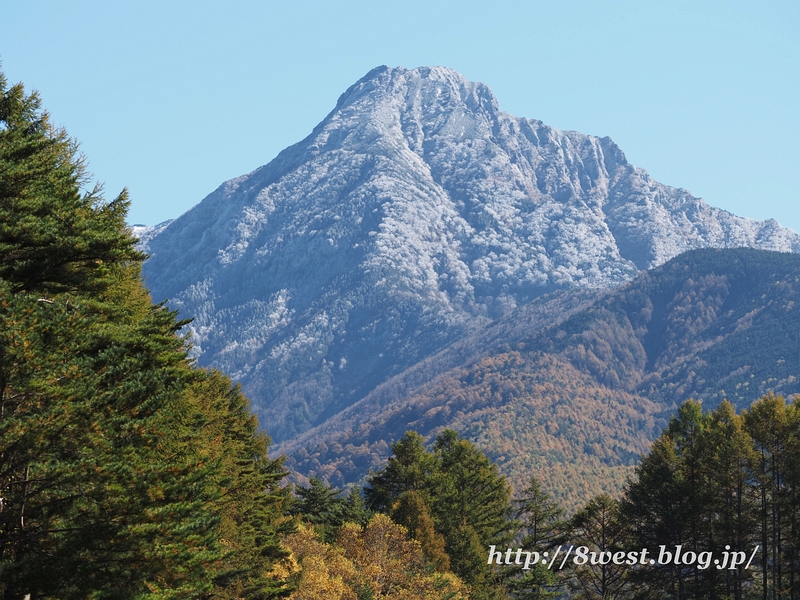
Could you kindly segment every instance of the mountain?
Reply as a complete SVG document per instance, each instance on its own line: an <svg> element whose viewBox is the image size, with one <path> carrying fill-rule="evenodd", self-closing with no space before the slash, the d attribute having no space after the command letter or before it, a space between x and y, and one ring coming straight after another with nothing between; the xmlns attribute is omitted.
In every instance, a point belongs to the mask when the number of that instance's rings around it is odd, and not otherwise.
<svg viewBox="0 0 800 600"><path fill-rule="evenodd" d="M321 424L375 392L388 381L458 341L469 338L541 295L561 289L598 289L617 286L687 250L705 247L749 247L788 252L800 251L800 236L772 221L751 221L711 207L685 190L664 186L630 163L612 140L557 129L500 111L489 88L442 67L408 69L377 67L349 88L310 135L252 173L226 182L180 218L143 234L143 245L151 256L143 271L155 300L165 299L185 317L195 318L190 327L198 364L216 366L243 384L265 428L276 441L288 441Z"/></svg>
<svg viewBox="0 0 800 600"><path fill-rule="evenodd" d="M800 255L743 249L705 250L688 252L615 290L580 294L558 292L532 302L486 330L454 344L426 362L427 376L408 381L408 371L328 421L279 446L293 471L341 485L361 479L369 469L378 468L390 454L387 441L412 428L432 440L444 427L456 429L488 452L519 490L533 473L569 507L580 507L594 493L617 493L652 440L660 434L677 405L689 398L701 399L707 408L715 408L725 397L741 410L770 390L786 396L800 393Z"/></svg>

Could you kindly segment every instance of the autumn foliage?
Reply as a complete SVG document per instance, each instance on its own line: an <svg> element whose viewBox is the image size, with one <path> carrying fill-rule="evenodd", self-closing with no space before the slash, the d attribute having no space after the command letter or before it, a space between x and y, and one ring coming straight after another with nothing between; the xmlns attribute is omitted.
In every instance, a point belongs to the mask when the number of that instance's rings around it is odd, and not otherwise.
<svg viewBox="0 0 800 600"><path fill-rule="evenodd" d="M362 598L389 598L401 600L465 599L469 597L467 587L451 573L440 573L431 570L419 542L409 539L405 528L395 523L386 515L377 514L363 527L353 523L345 524L341 529L335 544L327 544L321 541L312 527L302 526L286 539L286 544L303 568L298 590L290 596L290 600L309 600L323 598L334 600L358 600Z"/></svg>

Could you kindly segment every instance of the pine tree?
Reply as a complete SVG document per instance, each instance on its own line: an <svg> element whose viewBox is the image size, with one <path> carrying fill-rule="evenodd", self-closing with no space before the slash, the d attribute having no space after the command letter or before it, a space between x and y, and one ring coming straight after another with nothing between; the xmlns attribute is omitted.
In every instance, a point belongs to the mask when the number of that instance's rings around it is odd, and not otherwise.
<svg viewBox="0 0 800 600"><path fill-rule="evenodd" d="M216 467L205 479L208 498L214 498L212 513L219 522L216 532L224 555L212 572L214 587L213 598L243 598L264 599L284 596L287 591L285 583L276 579L273 573L275 566L289 555L281 546L281 536L293 532L293 525L287 513L290 500L289 488L281 488L280 483L287 473L283 466L283 458L270 459L268 455L269 437L258 431L257 418L251 413L249 403L238 385L234 386L229 379L217 371L195 370L188 401L198 412L197 435L191 439L191 453L199 456Z"/></svg>
<svg viewBox="0 0 800 600"><path fill-rule="evenodd" d="M785 543L785 570L788 592L800 597L800 398L795 397L794 401L787 407L787 418L785 451L787 456L785 477L786 489L785 498L787 511L785 517L787 535Z"/></svg>
<svg viewBox="0 0 800 600"><path fill-rule="evenodd" d="M445 430L437 437L431 453L425 450L422 436L410 430L400 441L393 445L394 454L385 468L371 476L365 493L374 510L389 511L405 492L416 492L429 508L437 532L443 536L452 571L470 586L471 594L477 598L501 597L505 593L502 581L503 574L487 565L486 552L490 545L503 546L512 541L517 525L513 518L510 486L494 464L475 446L451 430Z"/></svg>
<svg viewBox="0 0 800 600"><path fill-rule="evenodd" d="M436 499L432 504L434 513L443 530L448 531L457 528L463 520L474 529L485 548L493 544L500 546L510 542L517 525L512 519L511 488L504 476L500 474L497 465L491 462L475 445L459 436L455 431L445 430L435 441L433 448L438 467L435 482Z"/></svg>
<svg viewBox="0 0 800 600"><path fill-rule="evenodd" d="M88 296L55 294L45 302L30 292L21 291L5 295L3 322L12 325L3 352L3 416L0 428L3 467L4 520L0 537L6 593L58 594L60 598L82 597L89 591L117 589L111 596L169 589L188 593L208 588L207 567L219 558L213 534L215 525L201 482L212 466L185 452L183 440L191 435L180 394L187 383L183 344L175 334L178 325L172 312L138 303L147 295L129 295L125 303L119 301L128 267L120 270L120 289L111 285L105 293Z"/></svg>
<svg viewBox="0 0 800 600"><path fill-rule="evenodd" d="M9 88L4 75L0 72L0 278L8 283L11 292L32 291L47 293L104 288L111 283L114 266L127 261L141 260L142 255L134 250L134 241L126 232L124 224L128 203L124 190L113 202L104 203L97 186L91 193L82 194L80 189L87 179L83 160L78 153L77 145L64 130L53 128L36 92L27 96L21 83Z"/></svg>
<svg viewBox="0 0 800 600"><path fill-rule="evenodd" d="M374 515L367 509L360 489L354 486L348 494L344 502L343 511L343 522L349 522L358 524L364 526L370 519Z"/></svg>
<svg viewBox="0 0 800 600"><path fill-rule="evenodd" d="M597 553L613 553L626 550L628 546L619 511L619 502L606 495L601 495L592 499L586 506L573 517L572 522L574 532L572 542L577 546L584 546ZM574 593L587 600L609 600L628 597L626 574L629 566L615 564L610 560L602 560L593 565L590 559L583 565L573 565L574 577L570 582L570 586Z"/></svg>
<svg viewBox="0 0 800 600"><path fill-rule="evenodd" d="M431 509L439 529L444 536L453 571L467 583L476 597L503 596L502 574L491 569L485 558L489 546L505 547L512 541L517 524L512 520L511 487L495 465L472 443L460 437L455 431L446 430L436 438L433 449L437 467Z"/></svg>
<svg viewBox="0 0 800 600"><path fill-rule="evenodd" d="M453 572L464 580L470 588L470 598L477 600L498 600L507 596L505 588L500 581L499 574L487 566L487 547L482 542L477 532L465 519L462 519L447 532L447 552L452 558Z"/></svg>
<svg viewBox="0 0 800 600"><path fill-rule="evenodd" d="M450 559L445 549L445 541L443 536L435 531L435 526L429 510L422 496L414 490L403 493L392 508L391 517L397 523L405 527L412 539L417 540L420 544L427 561L432 564L435 570L443 573L450 570Z"/></svg>
<svg viewBox="0 0 800 600"><path fill-rule="evenodd" d="M218 557L211 532L214 518L200 510L203 500L197 484L206 467L192 458L171 462L172 443L184 430L165 425L177 415L176 394L184 384L176 370L184 355L174 315L151 304L138 283L140 254L133 250L134 241L123 224L128 202L124 194L108 205L96 193L80 194L85 173L75 145L63 131L52 128L36 94L26 95L20 84L9 89L0 75L0 315L4 323L0 355L0 484L4 508L0 525L0 557L5 596L58 594L61 598L84 597L89 590L118 589L109 598L162 587L202 589L206 584L197 574ZM171 568L178 556L180 569Z"/></svg>
<svg viewBox="0 0 800 600"><path fill-rule="evenodd" d="M633 547L655 549L662 545L672 549L679 544L686 550L701 551L708 542L711 526L704 509L712 501L711 488L706 452L708 447L705 442L710 418L702 413L701 404L691 400L683 403L663 434L654 442L649 454L641 460L634 478L628 484L621 507ZM665 596L685 597L697 591L700 575L695 564L687 567L671 564L654 566L630 574Z"/></svg>
<svg viewBox="0 0 800 600"><path fill-rule="evenodd" d="M528 485L522 492L522 496L516 500L517 508L516 517L520 523L523 536L519 542L527 551L548 552L552 553L559 545L563 545L566 541L569 526L564 517L564 510L542 487L540 483L535 477L531 477ZM559 584L556 571L549 569L544 565L536 563L528 570L518 570L509 582L509 587L514 593L515 598L529 600L549 598L557 596Z"/></svg>
<svg viewBox="0 0 800 600"><path fill-rule="evenodd" d="M327 485L318 478L312 477L309 481L309 487L295 486L295 492L296 498L290 510L294 514L300 515L305 521L316 526L325 542L332 542L335 538L339 529L345 521L347 503L345 499L341 497L341 491Z"/></svg>
<svg viewBox="0 0 800 600"><path fill-rule="evenodd" d="M284 595L286 586L269 573L272 565L284 556L278 537L286 521L282 515L287 497L277 484L284 475L280 462L267 459L267 438L259 434L243 396L225 378L191 369L179 331L184 324L162 306L153 306L140 278L141 255L125 226L126 195L106 204L97 191L80 194L85 175L75 144L62 131L52 128L35 94L26 96L21 86L8 87L0 75L0 403L0 590L6 598L150 598L231 597L231 585L257 599Z"/></svg>
<svg viewBox="0 0 800 600"><path fill-rule="evenodd" d="M431 499L430 495L437 468L436 462L432 454L425 449L424 440L420 434L414 431L407 431L403 437L392 445L392 455L384 468L371 476L365 489L366 504L373 510L388 512L404 492L413 491L419 492L428 503Z"/></svg>
<svg viewBox="0 0 800 600"><path fill-rule="evenodd" d="M758 542L757 498L752 486L752 469L758 462L752 439L744 429L744 420L727 400L712 412L705 440L706 451L705 456L707 470L709 474L709 502L704 508L704 513L710 513L711 527L710 536L704 545L706 550L716 554L727 548L735 552L750 552ZM748 581L753 573L742 565L736 571L726 569L722 575L715 569L704 574L708 584L704 591L709 597L715 595L742 598Z"/></svg>
<svg viewBox="0 0 800 600"><path fill-rule="evenodd" d="M761 583L763 598L767 598L771 589L773 596L783 589L783 574L785 555L783 544L787 536L787 516L798 509L787 505L788 493L786 477L788 470L787 443L791 429L784 398L770 394L756 401L744 414L745 427L753 440L756 452L755 471L759 501L761 544L762 548Z"/></svg>

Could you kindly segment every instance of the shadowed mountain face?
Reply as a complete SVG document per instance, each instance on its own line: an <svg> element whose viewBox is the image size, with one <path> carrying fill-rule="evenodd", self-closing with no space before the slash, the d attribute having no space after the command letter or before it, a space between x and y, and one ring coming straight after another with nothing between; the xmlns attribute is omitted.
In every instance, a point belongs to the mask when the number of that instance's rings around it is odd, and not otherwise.
<svg viewBox="0 0 800 600"><path fill-rule="evenodd" d="M351 406L394 376L545 293L560 288L604 288L630 281L640 269L651 268L691 248L741 246L799 252L800 237L772 221L756 222L711 207L683 190L663 186L628 162L612 140L553 129L540 122L502 113L489 89L445 68L391 69L380 66L343 93L334 110L306 138L251 174L227 182L179 219L142 235L151 258L145 265L145 278L156 300L166 299L184 316L196 319L190 326L199 363L218 367L242 383L266 429L277 441L288 440Z"/></svg>

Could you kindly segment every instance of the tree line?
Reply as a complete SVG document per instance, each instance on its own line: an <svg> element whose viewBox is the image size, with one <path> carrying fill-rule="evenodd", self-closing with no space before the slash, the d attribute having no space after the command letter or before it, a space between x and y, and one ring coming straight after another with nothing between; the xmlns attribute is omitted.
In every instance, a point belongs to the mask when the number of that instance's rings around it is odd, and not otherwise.
<svg viewBox="0 0 800 600"><path fill-rule="evenodd" d="M388 517L416 542L431 571L453 574L466 588L469 599L534 599L563 597L593 599L792 599L800 597L800 401L787 402L783 397L767 394L739 415L728 401L705 413L698 401L686 400L647 454L642 458L620 499L600 494L570 517L533 476L523 491L514 495L505 478L477 447L446 429L427 451L422 437L412 430L392 446L393 453L384 469L371 473L361 494L353 490L346 497L314 478L307 487L298 487L291 511L315 528L320 540L335 546L345 522L367 525L374 514ZM523 550L543 556L570 556L562 566L521 560ZM374 597L395 597L374 586Z"/></svg>

